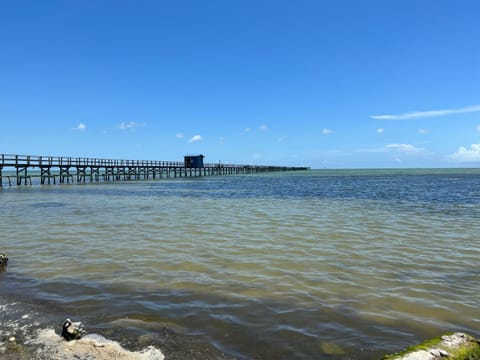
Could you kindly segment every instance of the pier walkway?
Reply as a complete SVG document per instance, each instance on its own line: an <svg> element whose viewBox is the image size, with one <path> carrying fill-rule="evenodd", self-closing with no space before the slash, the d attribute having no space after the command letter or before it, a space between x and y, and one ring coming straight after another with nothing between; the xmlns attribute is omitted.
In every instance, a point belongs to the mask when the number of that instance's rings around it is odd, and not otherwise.
<svg viewBox="0 0 480 360"><path fill-rule="evenodd" d="M279 171L307 170L307 167L291 167L221 164L205 164L201 167L189 167L185 162L165 161L133 160L121 160L89 158L43 156L0 154L0 187L7 185L32 185L32 178L40 178L40 184L73 183L124 181L141 180L164 178L222 175L232 175ZM8 171L8 175L4 174L4 170Z"/></svg>

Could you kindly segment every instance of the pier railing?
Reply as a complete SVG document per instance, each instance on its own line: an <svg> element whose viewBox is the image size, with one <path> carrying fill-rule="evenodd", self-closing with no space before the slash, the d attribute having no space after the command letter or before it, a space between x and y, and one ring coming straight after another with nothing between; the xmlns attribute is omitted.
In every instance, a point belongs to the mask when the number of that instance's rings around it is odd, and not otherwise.
<svg viewBox="0 0 480 360"><path fill-rule="evenodd" d="M95 181L135 180L166 177L198 176L257 173L261 172L303 170L307 170L307 167L286 167L276 166L209 163L205 164L201 167L190 167L184 162L174 161L128 160L92 158L74 157L0 154L0 188L6 179L11 186L11 178L15 178L17 185L32 183L32 177L39 177L41 184L56 182L58 177L59 183L74 182L74 176L78 182ZM2 169L15 169L15 175L2 175ZM37 169L41 170L39 174L33 175L28 171Z"/></svg>
<svg viewBox="0 0 480 360"><path fill-rule="evenodd" d="M0 167L17 167L21 166L38 167L60 167L65 166L78 167L76 166L88 167L92 166L96 167L137 166L164 167L184 166L184 162L168 161L158 161L136 160L101 159L97 158L68 157L54 156L43 156L21 155L2 154L0 160Z"/></svg>

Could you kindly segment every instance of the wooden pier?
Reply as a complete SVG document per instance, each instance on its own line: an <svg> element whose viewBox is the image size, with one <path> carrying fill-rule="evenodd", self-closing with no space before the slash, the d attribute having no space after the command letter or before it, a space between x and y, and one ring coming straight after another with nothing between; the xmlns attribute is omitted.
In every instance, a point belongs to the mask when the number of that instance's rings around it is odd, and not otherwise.
<svg viewBox="0 0 480 360"><path fill-rule="evenodd" d="M40 179L40 185L52 184L123 181L202 176L251 174L255 173L279 171L307 170L307 167L291 167L221 164L205 164L201 167L190 167L185 162L165 161L133 160L121 160L89 158L20 155L0 154L0 187L7 185L32 185L32 177ZM11 170L8 175L3 175L3 170Z"/></svg>

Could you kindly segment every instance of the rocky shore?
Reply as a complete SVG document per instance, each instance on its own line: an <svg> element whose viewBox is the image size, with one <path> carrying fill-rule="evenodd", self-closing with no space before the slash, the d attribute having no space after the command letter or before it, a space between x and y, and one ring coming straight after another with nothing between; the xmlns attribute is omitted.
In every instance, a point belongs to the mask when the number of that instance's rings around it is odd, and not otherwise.
<svg viewBox="0 0 480 360"><path fill-rule="evenodd" d="M34 318L35 314L24 314L24 309L18 308L18 303L0 304L0 322L2 326L0 330L0 358L10 359L61 360L73 359L82 360L108 360L112 359L131 360L164 360L164 355L159 348L152 346L147 346L137 351L133 351L126 349L118 342L97 334L86 334L80 322L74 322L68 319L64 321L61 329L57 329L45 327L40 327ZM62 335L59 335L60 330Z"/></svg>
<svg viewBox="0 0 480 360"><path fill-rule="evenodd" d="M469 335L462 333L445 334L439 338L429 340L421 344L409 348L402 352L396 354L385 356L382 360L436 360L440 359L455 360L480 360L480 340L474 338Z"/></svg>

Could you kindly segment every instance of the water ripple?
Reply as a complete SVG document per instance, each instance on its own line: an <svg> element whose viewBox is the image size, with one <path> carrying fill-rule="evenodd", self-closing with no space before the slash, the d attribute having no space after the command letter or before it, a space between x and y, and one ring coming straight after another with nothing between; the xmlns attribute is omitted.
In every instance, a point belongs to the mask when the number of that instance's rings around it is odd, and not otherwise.
<svg viewBox="0 0 480 360"><path fill-rule="evenodd" d="M478 222L480 211L479 177L467 174L379 174L375 172L367 174L328 174L317 172L295 175L177 180L114 185L71 186L40 191L2 191L0 231L4 236L0 247L12 260L7 273L11 283L25 281L29 285L12 287L12 291L31 291L30 296L50 301L89 316L101 326L118 317L134 316L176 325L207 337L212 344L240 358L310 358L333 351L339 359L369 359L402 347L416 336L433 336L440 332L460 329L478 335L480 279L480 226Z"/></svg>

